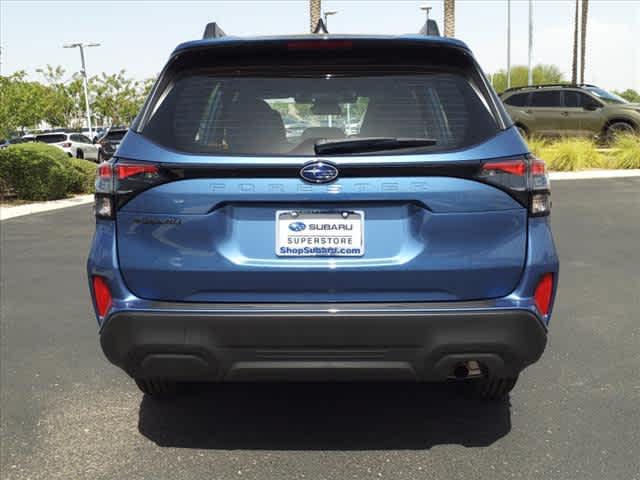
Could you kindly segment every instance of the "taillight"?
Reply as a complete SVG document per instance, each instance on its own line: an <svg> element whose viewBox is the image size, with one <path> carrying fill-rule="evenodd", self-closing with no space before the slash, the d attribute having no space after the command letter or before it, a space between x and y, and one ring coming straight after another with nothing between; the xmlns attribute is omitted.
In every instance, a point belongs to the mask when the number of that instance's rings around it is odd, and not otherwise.
<svg viewBox="0 0 640 480"><path fill-rule="evenodd" d="M112 306L112 297L108 286L104 278L100 276L93 276L92 281L93 291L96 309L99 317L103 319Z"/></svg>
<svg viewBox="0 0 640 480"><path fill-rule="evenodd" d="M545 316L549 314L550 310L553 290L553 281L554 277L552 273L548 273L543 275L535 289L534 296L534 300L537 308L541 314Z"/></svg>
<svg viewBox="0 0 640 480"><path fill-rule="evenodd" d="M525 160L506 160L508 161L496 162L487 162L483 164L482 171L491 174L489 175L504 174L514 175L520 177L525 175L527 171L527 165Z"/></svg>
<svg viewBox="0 0 640 480"><path fill-rule="evenodd" d="M69 148L73 145L72 144L71 142L65 142L60 145L64 148Z"/></svg>
<svg viewBox="0 0 640 480"><path fill-rule="evenodd" d="M138 193L159 184L163 183L168 180L162 173L159 167L151 163L125 162L103 162L98 167L96 179L95 211L97 216L103 218L114 218L116 210Z"/></svg>
<svg viewBox="0 0 640 480"><path fill-rule="evenodd" d="M483 163L477 178L488 183L495 185L507 191L527 207L532 216L541 216L548 215L551 209L550 192L550 184L544 161L531 156L518 159L514 159L491 161Z"/></svg>
<svg viewBox="0 0 640 480"><path fill-rule="evenodd" d="M129 164L117 164L114 168L118 180L123 180L138 175L143 175L147 178L153 178L159 174L159 170L157 166L153 165Z"/></svg>

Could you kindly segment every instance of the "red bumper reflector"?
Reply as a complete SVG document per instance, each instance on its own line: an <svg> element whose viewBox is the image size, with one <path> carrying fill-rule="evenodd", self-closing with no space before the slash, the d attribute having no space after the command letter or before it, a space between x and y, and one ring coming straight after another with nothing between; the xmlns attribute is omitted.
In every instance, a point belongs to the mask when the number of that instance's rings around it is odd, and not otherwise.
<svg viewBox="0 0 640 480"><path fill-rule="evenodd" d="M534 297L536 306L543 315L548 315L550 310L553 288L553 273L546 273L540 280L535 290Z"/></svg>
<svg viewBox="0 0 640 480"><path fill-rule="evenodd" d="M112 297L110 291L106 282L104 278L99 276L94 276L92 280L96 307L100 318L104 318L108 312L112 305Z"/></svg>

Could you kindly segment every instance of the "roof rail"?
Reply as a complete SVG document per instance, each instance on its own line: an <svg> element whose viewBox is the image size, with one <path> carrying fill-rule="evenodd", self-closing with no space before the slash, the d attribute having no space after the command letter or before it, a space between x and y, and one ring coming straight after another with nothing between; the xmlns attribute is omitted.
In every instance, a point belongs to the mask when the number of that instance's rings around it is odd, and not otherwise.
<svg viewBox="0 0 640 480"><path fill-rule="evenodd" d="M203 35L203 39L219 38L227 36L226 34L219 26L216 22L212 22L207 24Z"/></svg>
<svg viewBox="0 0 640 480"><path fill-rule="evenodd" d="M439 28L436 21L431 19L427 20L420 30L419 33L420 35L435 36L440 36L440 33Z"/></svg>
<svg viewBox="0 0 640 480"><path fill-rule="evenodd" d="M580 87L581 85L573 83L565 82L567 83L540 83L536 85L523 85L520 87L515 87L507 88L504 92L512 92L516 90L523 90L529 88L535 88L558 87Z"/></svg>
<svg viewBox="0 0 640 480"><path fill-rule="evenodd" d="M525 89L537 89L551 87L561 87L572 88L584 86L589 87L594 87L593 85L585 84L573 84L569 82L563 83L553 83L543 84L529 85L514 87L509 88L504 90L504 92L508 92Z"/></svg>

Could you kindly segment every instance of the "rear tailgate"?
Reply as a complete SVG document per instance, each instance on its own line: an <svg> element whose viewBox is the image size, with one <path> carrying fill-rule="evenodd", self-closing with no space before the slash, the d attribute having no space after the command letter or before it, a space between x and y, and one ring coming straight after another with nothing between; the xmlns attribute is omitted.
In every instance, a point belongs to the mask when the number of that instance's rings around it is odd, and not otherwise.
<svg viewBox="0 0 640 480"><path fill-rule="evenodd" d="M118 211L118 254L125 281L133 293L143 298L176 301L236 302L265 301L299 302L320 301L455 301L500 297L512 291L519 280L524 263L526 247L527 210L506 193L494 187L470 179L438 176L374 177L345 178L328 185L309 185L296 178L193 178L167 183L140 193ZM362 211L364 215L364 255L355 257L280 257L276 255L276 212L283 210L304 211ZM492 145L484 145L466 153L471 158L492 152ZM506 131L501 137L512 136L514 147L518 144L517 135Z"/></svg>
<svg viewBox="0 0 640 480"><path fill-rule="evenodd" d="M484 160L525 154L527 149L514 131L501 131L501 119L468 52L443 46L411 52L410 46L386 57L378 48L374 57L355 52L357 42L334 42L337 49L348 46L348 52L307 53L298 43L286 45L286 54L274 48L244 59L236 48L233 58L224 56L228 49L217 48L215 57L202 50L175 58L161 79L140 121L120 145L118 161L152 161L162 172L164 182L126 199L117 213L118 253L123 277L133 293L146 299L197 302L258 302L459 301L500 297L513 291L521 276L526 252L527 209L505 191L474 179L473 173ZM356 137L423 137L436 140L434 147L366 155L314 156L313 144L322 138L344 138L355 130ZM336 166L338 178L324 184L314 184L299 177L302 166L319 159ZM308 256L297 242L306 235L314 242L345 242L350 249ZM407 59L418 54L423 64L416 66ZM277 52L285 57L273 71ZM285 128L303 122L305 130ZM225 66L235 65L232 75Z"/></svg>

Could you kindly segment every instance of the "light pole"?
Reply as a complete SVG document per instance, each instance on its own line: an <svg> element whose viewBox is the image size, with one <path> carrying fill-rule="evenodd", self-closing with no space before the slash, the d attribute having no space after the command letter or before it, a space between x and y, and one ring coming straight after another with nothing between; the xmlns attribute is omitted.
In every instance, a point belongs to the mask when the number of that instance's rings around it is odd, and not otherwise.
<svg viewBox="0 0 640 480"><path fill-rule="evenodd" d="M432 7L425 5L420 7L421 10L425 11L426 15L426 24L428 25L429 18L430 16L430 12L432 8Z"/></svg>
<svg viewBox="0 0 640 480"><path fill-rule="evenodd" d="M507 88L511 88L511 0L507 0Z"/></svg>
<svg viewBox="0 0 640 480"><path fill-rule="evenodd" d="M529 0L529 23L528 54L528 86L533 84L532 59L533 39L533 1Z"/></svg>
<svg viewBox="0 0 640 480"><path fill-rule="evenodd" d="M324 17L324 21L325 27L327 30L328 32L328 17L332 15L334 15L338 13L338 11L325 11L323 15Z"/></svg>
<svg viewBox="0 0 640 480"><path fill-rule="evenodd" d="M63 44L63 48L79 48L80 52L81 60L81 73L83 77L83 83L85 99L86 114L87 124L89 131L89 137L93 139L93 133L91 121L91 115L89 99L88 92L88 83L85 60L84 48L93 47L97 47L101 45L98 43L87 43L80 42L76 43Z"/></svg>

